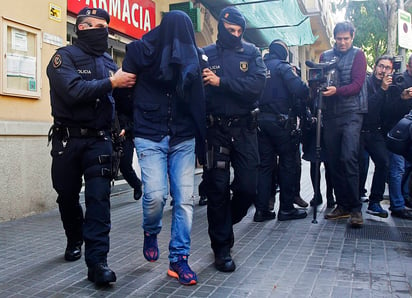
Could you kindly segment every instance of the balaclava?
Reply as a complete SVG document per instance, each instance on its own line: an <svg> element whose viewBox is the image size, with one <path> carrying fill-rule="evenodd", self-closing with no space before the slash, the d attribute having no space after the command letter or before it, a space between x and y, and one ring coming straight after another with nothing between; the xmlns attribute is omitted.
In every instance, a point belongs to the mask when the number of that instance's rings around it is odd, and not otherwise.
<svg viewBox="0 0 412 298"><path fill-rule="evenodd" d="M237 37L231 34L224 26L224 22L234 25L239 25L244 33L246 26L246 22L244 17L238 9L234 7L227 7L221 11L219 18L218 29L217 43L221 46L225 48L239 48L242 46L241 42L243 34L241 36Z"/></svg>

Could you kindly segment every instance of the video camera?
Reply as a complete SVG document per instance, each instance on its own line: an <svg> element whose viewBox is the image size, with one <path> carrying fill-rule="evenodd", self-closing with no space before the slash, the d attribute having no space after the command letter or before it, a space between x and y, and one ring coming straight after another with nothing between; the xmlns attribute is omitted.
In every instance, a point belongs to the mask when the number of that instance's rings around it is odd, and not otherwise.
<svg viewBox="0 0 412 298"><path fill-rule="evenodd" d="M308 81L310 89L312 94L316 94L320 91L323 91L326 87L331 86L338 86L338 80L335 67L337 63L337 59L331 61L326 63L315 63L308 60L304 63L309 67L309 74Z"/></svg>
<svg viewBox="0 0 412 298"><path fill-rule="evenodd" d="M402 92L402 91L404 87L404 82L405 80L402 73L401 74L402 56L394 56L393 59L393 66L394 72L392 75L392 83L389 87L395 89L395 91Z"/></svg>
<svg viewBox="0 0 412 298"><path fill-rule="evenodd" d="M330 62L324 63L315 63L308 60L304 63L309 67L309 77L308 81L310 87L318 87L323 85L323 87L331 86L335 86L337 83L337 79L335 75L335 66L337 62L335 59Z"/></svg>

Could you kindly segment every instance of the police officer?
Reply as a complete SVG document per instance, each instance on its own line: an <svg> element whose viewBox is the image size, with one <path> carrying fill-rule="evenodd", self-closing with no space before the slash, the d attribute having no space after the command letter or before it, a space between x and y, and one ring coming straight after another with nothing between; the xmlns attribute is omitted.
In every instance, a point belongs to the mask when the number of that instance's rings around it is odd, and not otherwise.
<svg viewBox="0 0 412 298"><path fill-rule="evenodd" d="M307 214L305 210L297 209L293 206L296 192L296 182L298 178L296 159L298 152L299 136L296 129L298 109L302 106L297 102L299 98L307 98L309 91L307 86L296 74L293 68L288 62L288 46L281 40L274 40L269 47L269 54L265 56L264 61L267 67L267 82L262 97L259 102L260 113L258 117L260 129L258 135L260 162L258 181L258 195L255 203L256 209L254 220L258 222L275 218L276 214L267 210L272 188L272 177L275 166L274 156L279 155L279 173L278 178L280 190L280 209L278 215L279 221L305 218Z"/></svg>
<svg viewBox="0 0 412 298"><path fill-rule="evenodd" d="M135 76L118 70L110 56L106 52L108 45L108 26L110 19L109 15L105 10L86 7L79 12L76 22L76 29L78 37L76 44L58 49L49 63L47 70L50 86L51 105L54 122L50 132L52 144L52 167L51 171L53 186L58 195L57 201L67 239L65 257L66 261L75 261L81 257L81 245L85 241L85 260L88 267L88 279L98 285L117 281L115 274L107 265L107 256L109 249L110 213L110 191L112 146L110 133L114 112L114 100L112 96L112 90L117 87L132 87L135 82ZM79 195L82 185L82 176L84 176L86 209L85 216L79 201Z"/></svg>
<svg viewBox="0 0 412 298"><path fill-rule="evenodd" d="M211 244L215 257L215 266L219 271L230 272L235 270L235 265L230 254L230 249L234 242L232 225L240 221L246 214L256 195L257 183L257 168L259 161L257 142L257 126L256 122L257 102L264 86L266 69L258 49L253 45L242 41L242 37L246 23L243 15L235 7L229 7L222 10L219 17L217 42L204 48L205 52L209 59L210 69L203 70L203 80L206 87L206 104L208 119L207 142L208 140L207 165L204 177L208 186L206 195L208 199L207 211ZM230 185L230 165L234 171L234 179ZM232 200L230 196L230 187L233 193Z"/></svg>

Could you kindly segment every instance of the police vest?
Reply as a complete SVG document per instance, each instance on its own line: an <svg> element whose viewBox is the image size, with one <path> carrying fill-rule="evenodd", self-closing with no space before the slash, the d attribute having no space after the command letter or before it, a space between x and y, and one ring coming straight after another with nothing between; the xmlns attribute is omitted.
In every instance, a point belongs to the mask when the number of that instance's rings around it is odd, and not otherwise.
<svg viewBox="0 0 412 298"><path fill-rule="evenodd" d="M50 82L50 88L52 112L53 117L56 124L69 127L91 128L99 130L107 130L111 128L114 114L114 101L112 95L112 90L110 80L101 80L108 77L118 69L110 56L106 53L98 57L89 55L76 46L72 45L58 49L57 53L54 55L47 68L47 72ZM62 59L57 63L55 59Z"/></svg>
<svg viewBox="0 0 412 298"><path fill-rule="evenodd" d="M243 49L229 49L220 47L215 44L210 45L204 48L205 53L208 58L209 67L217 76L231 79L235 78L239 79L240 84L233 84L232 87L236 88L236 93L221 85L220 87L208 86L205 87L207 113L213 115L225 117L242 116L249 115L251 111L257 107L257 103L264 85L265 79L265 67L262 60L261 65L256 64L256 59L261 59L260 51L253 45L242 41ZM258 85L251 86L247 80L243 81L241 80L252 74L261 76L261 80Z"/></svg>

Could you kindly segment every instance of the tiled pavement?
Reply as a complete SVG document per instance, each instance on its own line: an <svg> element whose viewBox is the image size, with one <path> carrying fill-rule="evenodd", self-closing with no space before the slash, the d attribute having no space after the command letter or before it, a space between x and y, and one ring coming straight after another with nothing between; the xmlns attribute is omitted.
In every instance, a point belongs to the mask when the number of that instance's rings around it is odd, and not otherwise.
<svg viewBox="0 0 412 298"><path fill-rule="evenodd" d="M199 281L197 285L188 287L182 286L174 279L167 276L168 260L168 242L170 235L170 222L171 210L169 205L165 208L163 229L159 236L160 258L156 263L148 263L142 255L143 233L141 228L142 212L141 203L133 200L131 191L126 185L115 186L115 192L112 197L112 217L111 250L109 256L109 265L117 273L118 281L110 287L98 288L86 279L86 267L83 259L70 263L63 261L65 238L57 209L42 214L7 222L0 223L0 297L260 297L412 297L412 222L393 218L381 219L364 213L365 227L360 230L353 230L347 227L347 220L329 221L324 220L325 206L319 207L318 224L312 223L312 209L306 219L286 222L272 221L261 223L252 222L255 209L251 208L246 218L234 227L236 243L231 251L238 268L232 273L223 273L215 271L207 230L206 208L196 205L192 235L192 252L189 262L198 275ZM308 164L304 161L301 194L308 201L312 195L309 177ZM196 182L201 178L197 175Z"/></svg>

